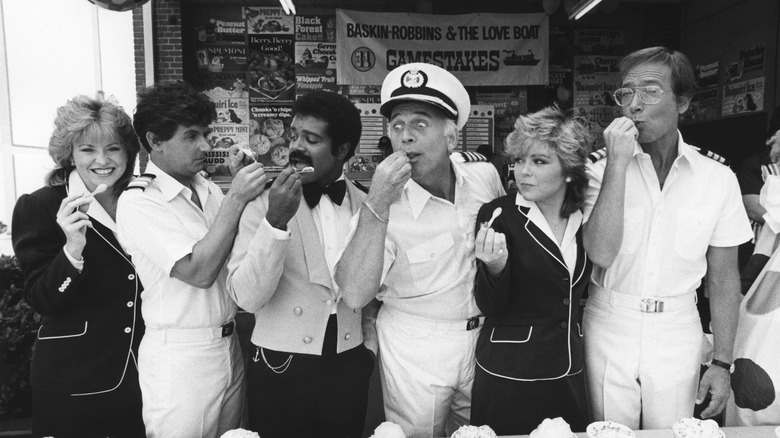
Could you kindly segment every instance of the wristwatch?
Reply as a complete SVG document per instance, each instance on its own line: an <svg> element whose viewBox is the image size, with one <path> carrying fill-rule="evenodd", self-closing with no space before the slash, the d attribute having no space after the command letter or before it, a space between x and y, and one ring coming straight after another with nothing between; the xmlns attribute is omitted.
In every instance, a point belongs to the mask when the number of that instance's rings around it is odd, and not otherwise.
<svg viewBox="0 0 780 438"><path fill-rule="evenodd" d="M717 359L712 359L711 364L725 369L731 373L733 373L735 369L735 366L732 362L731 364Z"/></svg>

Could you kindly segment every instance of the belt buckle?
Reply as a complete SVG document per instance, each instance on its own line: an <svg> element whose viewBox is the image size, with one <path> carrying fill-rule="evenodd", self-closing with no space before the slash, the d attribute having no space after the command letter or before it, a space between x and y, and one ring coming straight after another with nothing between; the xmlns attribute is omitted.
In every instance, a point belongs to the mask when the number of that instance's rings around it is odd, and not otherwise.
<svg viewBox="0 0 780 438"><path fill-rule="evenodd" d="M660 313L664 311L664 301L657 299L641 299L640 311L647 313Z"/></svg>
<svg viewBox="0 0 780 438"><path fill-rule="evenodd" d="M480 325L480 316L474 316L476 317L469 318L467 321L467 326L466 330L468 331L473 330L479 327Z"/></svg>
<svg viewBox="0 0 780 438"><path fill-rule="evenodd" d="M222 326L222 337L226 337L231 335L233 333L234 329L234 322L232 321L228 323L227 323Z"/></svg>

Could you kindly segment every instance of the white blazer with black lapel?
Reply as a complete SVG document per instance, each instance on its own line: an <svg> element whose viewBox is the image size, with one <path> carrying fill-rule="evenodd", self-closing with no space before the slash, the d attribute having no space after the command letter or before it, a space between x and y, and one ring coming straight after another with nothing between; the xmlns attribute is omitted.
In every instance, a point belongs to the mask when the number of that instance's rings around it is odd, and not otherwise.
<svg viewBox="0 0 780 438"><path fill-rule="evenodd" d="M321 354L324 336L333 301L338 299L326 262L312 211L302 198L297 212L287 225L289 233L274 229L264 220L268 205L268 191L264 191L261 196L248 204L242 215L236 240L228 262L228 289L240 307L255 314L255 326L252 336L252 344L278 351L317 355ZM340 301L338 305L338 332L337 353L356 347L363 342L362 315L361 309L350 309ZM353 215L357 214L366 195L348 181L347 190Z"/></svg>
<svg viewBox="0 0 780 438"><path fill-rule="evenodd" d="M570 227L576 226L577 255L574 269L569 271L557 244L528 217L529 208L516 203L515 195L507 195L484 205L478 215L477 226L490 218L495 208L502 207L502 212L492 225L493 230L506 235L509 256L506 267L498 279L490 279L480 261L475 290L476 302L487 318L479 339L476 353L478 365L491 374L515 380L550 380L581 372L583 367L580 300L587 287L592 266L585 253L582 244L581 215L578 211L570 217Z"/></svg>

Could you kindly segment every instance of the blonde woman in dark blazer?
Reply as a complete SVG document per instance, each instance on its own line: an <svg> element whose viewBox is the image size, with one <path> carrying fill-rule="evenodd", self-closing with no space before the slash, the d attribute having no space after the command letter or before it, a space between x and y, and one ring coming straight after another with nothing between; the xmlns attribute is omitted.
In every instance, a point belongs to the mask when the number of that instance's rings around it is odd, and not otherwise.
<svg viewBox="0 0 780 438"><path fill-rule="evenodd" d="M499 435L529 434L544 418L562 417L577 431L584 431L589 419L583 372L583 348L579 302L588 285L591 269L582 244L582 207L587 180L585 169L589 136L586 125L565 115L556 107L548 107L536 113L518 117L514 131L506 138L506 151L513 159L518 193L495 199L480 209L477 222L476 249L478 268L475 291L476 301L486 318L476 349L477 368L473 390L471 423L477 425L489 424Z"/></svg>
<svg viewBox="0 0 780 438"><path fill-rule="evenodd" d="M79 437L104 436L144 437L136 356L144 328L140 313L140 294L142 290L134 266L115 238L115 214L117 198L131 179L139 144L130 119L123 109L98 93L97 97L77 96L58 109L48 151L57 166L46 178L46 187L20 197L13 212L12 233L13 246L24 274L26 300L43 316L32 360L33 413L32 430L34 436Z"/></svg>

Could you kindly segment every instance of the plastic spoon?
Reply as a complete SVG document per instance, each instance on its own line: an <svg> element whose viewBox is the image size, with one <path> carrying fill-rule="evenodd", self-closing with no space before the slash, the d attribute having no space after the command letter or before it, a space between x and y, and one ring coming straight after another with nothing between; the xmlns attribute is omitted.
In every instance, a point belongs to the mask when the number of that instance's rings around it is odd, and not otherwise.
<svg viewBox="0 0 780 438"><path fill-rule="evenodd" d="M490 219L487 224L486 228L490 228L492 225L494 221L502 212L502 208L500 207L499 207L494 210L492 215Z"/></svg>

